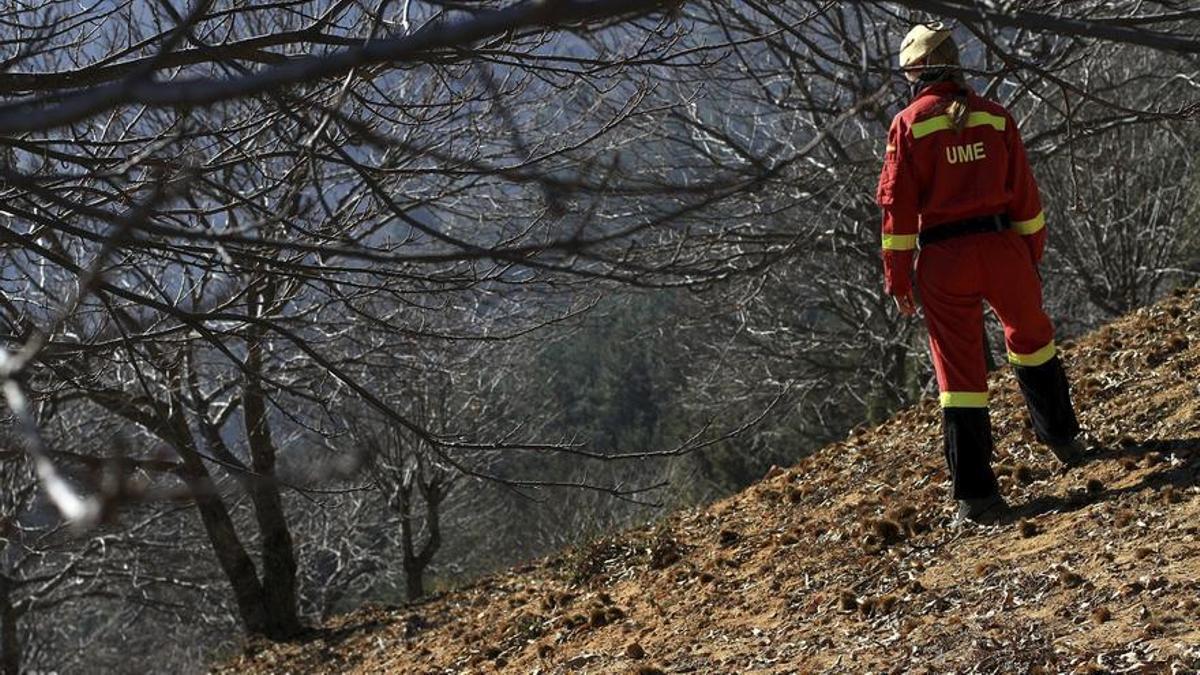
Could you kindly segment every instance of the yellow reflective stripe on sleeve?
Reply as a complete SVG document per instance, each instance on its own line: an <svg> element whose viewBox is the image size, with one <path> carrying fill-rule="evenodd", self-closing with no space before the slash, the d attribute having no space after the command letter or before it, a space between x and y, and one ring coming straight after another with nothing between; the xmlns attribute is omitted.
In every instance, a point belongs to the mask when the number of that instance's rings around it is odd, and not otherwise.
<svg viewBox="0 0 1200 675"><path fill-rule="evenodd" d="M988 406L988 392L942 392L940 395L940 402L942 407L984 408Z"/></svg>
<svg viewBox="0 0 1200 675"><path fill-rule="evenodd" d="M1045 225L1044 212L1039 212L1034 218L1024 221L1014 221L1013 226L1020 235L1030 235L1035 233L1042 229Z"/></svg>
<svg viewBox="0 0 1200 675"><path fill-rule="evenodd" d="M1042 365L1052 359L1056 354L1056 348L1055 344L1052 340L1050 343L1030 354L1020 354L1009 351L1008 358L1011 363L1015 365L1034 367Z"/></svg>
<svg viewBox="0 0 1200 675"><path fill-rule="evenodd" d="M949 130L953 128L953 124L951 116L947 114L943 114L916 123L911 126L911 131L915 139L943 130ZM1006 127L1006 121L1004 117L981 111L969 112L965 127L990 126L999 131L1004 131Z"/></svg>
<svg viewBox="0 0 1200 675"><path fill-rule="evenodd" d="M915 235L883 234L882 239L882 248L885 250L892 250L903 251L915 249L918 237Z"/></svg>

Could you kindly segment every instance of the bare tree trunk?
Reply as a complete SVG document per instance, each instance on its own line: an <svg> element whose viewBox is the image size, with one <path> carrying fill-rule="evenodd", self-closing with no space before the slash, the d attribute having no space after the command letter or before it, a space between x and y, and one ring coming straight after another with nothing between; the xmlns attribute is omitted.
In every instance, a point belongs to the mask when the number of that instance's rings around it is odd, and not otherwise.
<svg viewBox="0 0 1200 675"><path fill-rule="evenodd" d="M884 369L885 374L881 381L875 383L867 404L866 416L868 423L875 424L886 420L903 400L903 393L908 387L908 367L909 345L905 342L898 341L886 349L886 363Z"/></svg>
<svg viewBox="0 0 1200 675"><path fill-rule="evenodd" d="M415 560L406 556L404 563L405 570L406 590L407 597L409 601L416 601L423 597L425 593L423 579L424 569L416 564Z"/></svg>
<svg viewBox="0 0 1200 675"><path fill-rule="evenodd" d="M414 525L411 515L411 487L403 491L400 502L402 546L403 550L407 597L411 602L424 596L424 573L441 545L440 508L446 494L437 483L428 485L421 483L421 490L426 502L426 519L430 534L420 551L416 552Z"/></svg>
<svg viewBox="0 0 1200 675"><path fill-rule="evenodd" d="M94 391L89 393L94 402L110 411L142 426L174 447L183 465L177 474L185 483L195 503L207 536L221 568L232 587L240 619L247 633L272 637L263 588L253 561L247 553L239 538L232 518L198 452L196 443L183 412L185 408L179 395L172 392L169 405L160 405L159 409L172 411L165 419L147 414L129 403L128 399L110 391Z"/></svg>
<svg viewBox="0 0 1200 675"><path fill-rule="evenodd" d="M262 584L270 624L268 636L274 638L286 638L299 632L300 624L297 612L296 573L297 568L293 543L284 512L278 484L273 479L277 455L271 434L265 398L259 377L262 365L261 333L253 336L248 342L247 361L247 380L243 392L244 417L251 456L253 473L248 486L261 536L263 569Z"/></svg>
<svg viewBox="0 0 1200 675"><path fill-rule="evenodd" d="M412 521L411 504L412 483L406 482L396 487L396 493L393 497L393 506L399 511L400 519L401 543L405 575L407 598L411 601L418 599L424 595L423 580L423 571L415 564L416 560L414 549L414 525Z"/></svg>
<svg viewBox="0 0 1200 675"><path fill-rule="evenodd" d="M194 439L182 413L183 407L177 400L170 410L176 411L170 418L170 437L176 439L177 451L184 465L179 475L187 484L197 507L207 535L220 564L233 589L240 618L248 633L272 636L270 618L266 608L264 591L253 562L239 539L233 520L196 448Z"/></svg>
<svg viewBox="0 0 1200 675"><path fill-rule="evenodd" d="M193 453L181 452L184 462L184 469L181 474L194 498L205 530L219 563L233 589L240 618L248 633L270 636L270 622L266 609L264 592L253 562L240 542L230 514L216 492L216 487L207 471Z"/></svg>
<svg viewBox="0 0 1200 675"><path fill-rule="evenodd" d="M20 646L17 633L17 611L12 602L11 593L12 584L7 576L0 574L0 675L19 675L21 661Z"/></svg>

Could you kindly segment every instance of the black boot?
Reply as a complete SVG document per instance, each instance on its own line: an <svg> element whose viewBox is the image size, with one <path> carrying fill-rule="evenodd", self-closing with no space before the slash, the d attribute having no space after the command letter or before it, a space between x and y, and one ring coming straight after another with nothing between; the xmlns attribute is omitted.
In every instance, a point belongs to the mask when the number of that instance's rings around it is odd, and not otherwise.
<svg viewBox="0 0 1200 675"><path fill-rule="evenodd" d="M953 498L958 499L972 499L988 497L997 493L998 485L990 463L993 452L993 443L988 409L983 407L944 407L943 414L944 452L953 483Z"/></svg>
<svg viewBox="0 0 1200 675"><path fill-rule="evenodd" d="M981 525L995 525L1006 521L1011 514L1010 507L1000 494L996 493L988 497L957 500L959 505L954 524L960 527L969 522Z"/></svg>
<svg viewBox="0 0 1200 675"><path fill-rule="evenodd" d="M1040 441L1054 448L1069 448L1075 440L1080 430L1070 396L1069 384L1061 361L1057 355L1039 366L1014 365L1014 370L1031 417L1035 434ZM1062 454L1068 458L1081 453L1067 449ZM1054 454L1062 458L1057 450Z"/></svg>
<svg viewBox="0 0 1200 675"><path fill-rule="evenodd" d="M1086 448L1082 440L1078 436L1065 444L1050 444L1049 447L1052 452L1065 468L1072 468L1083 464L1086 458Z"/></svg>

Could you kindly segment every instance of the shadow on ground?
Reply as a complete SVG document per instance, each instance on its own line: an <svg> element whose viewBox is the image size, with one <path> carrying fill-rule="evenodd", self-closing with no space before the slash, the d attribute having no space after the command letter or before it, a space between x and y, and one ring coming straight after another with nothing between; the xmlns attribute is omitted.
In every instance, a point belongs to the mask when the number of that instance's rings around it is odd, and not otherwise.
<svg viewBox="0 0 1200 675"><path fill-rule="evenodd" d="M1200 469L1192 462L1184 462L1173 465L1169 459L1170 455L1186 456L1200 451L1200 438L1183 438L1179 439L1156 439L1140 442L1126 443L1116 448L1097 447L1088 454L1085 466L1096 462L1138 458L1143 460L1153 453L1162 455L1160 460L1162 468L1145 476L1135 484L1116 489L1083 490L1066 495L1047 495L1036 498L1014 509L1013 518L1030 518L1049 513L1074 511L1094 503L1109 500L1122 495L1140 492L1147 489L1158 490L1171 486L1178 490L1184 490L1200 482Z"/></svg>

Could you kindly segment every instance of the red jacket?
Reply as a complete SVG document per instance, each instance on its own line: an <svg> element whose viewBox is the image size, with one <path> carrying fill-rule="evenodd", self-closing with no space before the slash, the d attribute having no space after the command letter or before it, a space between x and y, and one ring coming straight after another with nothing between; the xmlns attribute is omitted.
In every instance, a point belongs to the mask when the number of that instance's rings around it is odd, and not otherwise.
<svg viewBox="0 0 1200 675"><path fill-rule="evenodd" d="M957 133L946 110L959 86L954 82L940 82L926 86L905 109L895 116L889 131L884 163L877 190L877 201L883 209L882 238L886 292L897 296L911 291L912 258L918 233L952 221L989 214L1008 213L1016 230L1023 235L1036 265L1041 259L1045 237L1044 220L1037 185L1028 164L1025 150L1014 120L1002 106L968 91L968 118L964 129Z"/></svg>

